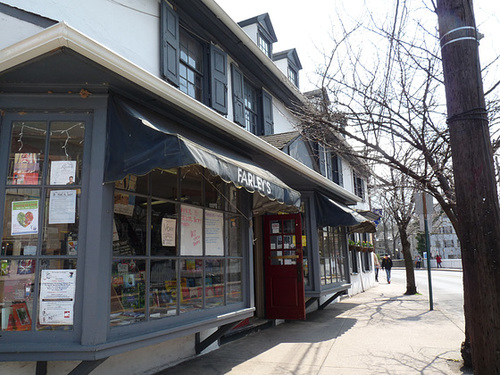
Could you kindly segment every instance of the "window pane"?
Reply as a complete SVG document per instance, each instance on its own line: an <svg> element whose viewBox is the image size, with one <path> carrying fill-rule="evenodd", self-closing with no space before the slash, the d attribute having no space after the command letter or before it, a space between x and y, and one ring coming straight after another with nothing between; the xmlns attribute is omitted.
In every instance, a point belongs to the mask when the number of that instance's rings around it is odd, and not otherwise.
<svg viewBox="0 0 500 375"><path fill-rule="evenodd" d="M180 304L182 313L194 310L202 309L203 305L203 259L183 259L181 262L181 299Z"/></svg>
<svg viewBox="0 0 500 375"><path fill-rule="evenodd" d="M205 204L209 207L213 209L218 209L223 210L224 208L226 199L223 198L227 195L226 194L225 184L218 176L214 176L209 173L206 173L205 178Z"/></svg>
<svg viewBox="0 0 500 375"><path fill-rule="evenodd" d="M40 189L7 189L6 194L3 221L2 255L13 256L26 255L31 256L36 255L38 243L40 203Z"/></svg>
<svg viewBox="0 0 500 375"><path fill-rule="evenodd" d="M175 203L153 199L151 207L151 255L177 255L177 224L178 220L177 207Z"/></svg>
<svg viewBox="0 0 500 375"><path fill-rule="evenodd" d="M227 287L227 304L239 302L243 301L242 290L242 261L239 259L229 259L228 262Z"/></svg>
<svg viewBox="0 0 500 375"><path fill-rule="evenodd" d="M76 122L69 121L65 122L52 122L50 126L50 134L49 155L50 165L49 174L50 178L48 183L52 185L77 185L81 183L81 173L83 162L84 135L85 125L81 122Z"/></svg>
<svg viewBox="0 0 500 375"><path fill-rule="evenodd" d="M145 288L145 269L146 264L145 260L136 259L118 260L115 259L112 264L111 301L111 326L125 325L144 320L145 318L145 301L146 297Z"/></svg>
<svg viewBox="0 0 500 375"><path fill-rule="evenodd" d="M36 263L34 259L12 260L0 259L0 306L1 331L26 331L32 329L33 305L33 298Z"/></svg>
<svg viewBox="0 0 500 375"><path fill-rule="evenodd" d="M151 172L152 178L152 195L155 197L168 199L173 200L177 200L178 196L178 168L167 170L156 170Z"/></svg>
<svg viewBox="0 0 500 375"><path fill-rule="evenodd" d="M44 234L42 244L42 255L76 255L78 248L79 207L80 205L80 189L48 189L45 203Z"/></svg>
<svg viewBox="0 0 500 375"><path fill-rule="evenodd" d="M57 311L56 315L53 313L54 303L49 301L44 302L42 298L38 298L39 302L38 311L37 323L36 330L52 330L65 331L74 329L72 324L62 324L60 319L65 317L60 316L60 309L66 307L64 310L70 314L73 314L73 322L74 320L74 295L73 297L73 301L56 302L59 304L55 308ZM40 265L39 278L41 279L40 275L43 270L77 270L77 264L76 259L45 259L40 261ZM65 306L59 303L63 303L70 304Z"/></svg>
<svg viewBox="0 0 500 375"><path fill-rule="evenodd" d="M238 216L227 215L228 219L227 220L226 229L228 233L228 256L242 256L242 249L241 226L241 222L242 218Z"/></svg>
<svg viewBox="0 0 500 375"><path fill-rule="evenodd" d="M224 260L218 260L208 259L205 263L206 267L205 274L205 307L208 308L224 305Z"/></svg>
<svg viewBox="0 0 500 375"><path fill-rule="evenodd" d="M131 194L115 193L114 220L114 226L113 241L113 255L146 255L147 233L146 229L147 221L147 198L136 196Z"/></svg>
<svg viewBox="0 0 500 375"><path fill-rule="evenodd" d="M176 315L177 307L177 297L178 293L177 284L177 269L175 260L166 260L162 261L152 261L151 264L150 289L150 318L159 318Z"/></svg>
<svg viewBox="0 0 500 375"><path fill-rule="evenodd" d="M196 165L182 168L181 183L181 200L182 202L200 205L202 204L202 176L203 172L201 167Z"/></svg>
<svg viewBox="0 0 500 375"><path fill-rule="evenodd" d="M120 181L115 182L115 188L125 190L132 192L137 192L143 194L148 194L148 176L138 176L130 175Z"/></svg>
<svg viewBox="0 0 500 375"><path fill-rule="evenodd" d="M43 165L45 154L45 149L47 126L47 122L23 122L15 121L13 124L9 162L9 167L8 184L19 185L34 185L41 184L41 180L43 171Z"/></svg>
<svg viewBox="0 0 500 375"><path fill-rule="evenodd" d="M327 281L326 283L325 265L325 258L320 258L320 271L321 285L326 285Z"/></svg>

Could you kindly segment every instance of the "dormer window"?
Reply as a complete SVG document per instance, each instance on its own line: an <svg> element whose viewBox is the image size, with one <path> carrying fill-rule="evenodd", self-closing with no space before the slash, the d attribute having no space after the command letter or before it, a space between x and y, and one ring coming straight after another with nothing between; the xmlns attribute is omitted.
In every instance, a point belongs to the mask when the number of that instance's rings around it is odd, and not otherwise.
<svg viewBox="0 0 500 375"><path fill-rule="evenodd" d="M269 57L271 57L271 43L261 34L263 33L259 33L258 36L258 45L261 50Z"/></svg>
<svg viewBox="0 0 500 375"><path fill-rule="evenodd" d="M292 49L284 51L273 54L272 59L281 71L286 75L290 82L298 88L299 86L299 72L302 68L296 49Z"/></svg>
<svg viewBox="0 0 500 375"><path fill-rule="evenodd" d="M257 45L264 54L270 58L272 58L273 53L272 48L273 43L278 42L268 13L267 13L239 22L238 24L249 36Z"/></svg>
<svg viewBox="0 0 500 375"><path fill-rule="evenodd" d="M289 80L297 87L298 87L298 74L296 70L295 70L290 66L288 66L287 71L287 75Z"/></svg>

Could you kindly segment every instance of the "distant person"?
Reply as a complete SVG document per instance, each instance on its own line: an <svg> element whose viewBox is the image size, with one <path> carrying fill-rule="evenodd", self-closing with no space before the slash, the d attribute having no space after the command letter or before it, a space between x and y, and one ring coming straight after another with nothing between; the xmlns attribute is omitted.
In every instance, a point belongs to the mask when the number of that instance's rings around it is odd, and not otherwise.
<svg viewBox="0 0 500 375"><path fill-rule="evenodd" d="M373 258L375 274L375 279L377 283L378 281L378 275L380 267L380 263L377 255L374 251L373 254Z"/></svg>
<svg viewBox="0 0 500 375"><path fill-rule="evenodd" d="M382 261L382 269L385 269L387 278L387 281L390 285L391 281L391 269L393 265L393 263L388 254L387 253Z"/></svg>
<svg viewBox="0 0 500 375"><path fill-rule="evenodd" d="M417 269L421 268L421 262L422 260L420 256L421 255L417 255L416 260L416 268L419 268Z"/></svg>
<svg viewBox="0 0 500 375"><path fill-rule="evenodd" d="M441 259L440 255L438 255L436 256L437 268L442 268L442 257Z"/></svg>

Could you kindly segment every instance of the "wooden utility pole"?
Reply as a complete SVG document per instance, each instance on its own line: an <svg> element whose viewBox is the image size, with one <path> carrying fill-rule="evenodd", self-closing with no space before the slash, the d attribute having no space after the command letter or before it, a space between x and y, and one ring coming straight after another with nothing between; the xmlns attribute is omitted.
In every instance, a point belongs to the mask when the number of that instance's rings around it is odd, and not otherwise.
<svg viewBox="0 0 500 375"><path fill-rule="evenodd" d="M500 374L500 216L493 161L478 53L478 38L473 11L472 0L437 0L437 9L445 87L455 183L459 233L457 233L461 243L464 280L464 303L466 326L466 333L469 337L474 374Z"/></svg>

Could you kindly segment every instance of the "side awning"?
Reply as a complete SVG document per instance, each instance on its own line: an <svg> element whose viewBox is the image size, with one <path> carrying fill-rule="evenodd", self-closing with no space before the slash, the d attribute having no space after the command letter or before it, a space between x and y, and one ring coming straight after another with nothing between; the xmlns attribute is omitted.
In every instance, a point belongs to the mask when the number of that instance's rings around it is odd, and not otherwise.
<svg viewBox="0 0 500 375"><path fill-rule="evenodd" d="M114 96L110 101L108 112L108 124L106 158L106 162L104 174L104 182L112 182L121 180L130 174L137 175L144 175L157 168L167 170L173 168L197 164L207 169L227 183L232 183L238 188L244 188L251 193L255 193L268 199L263 200L259 198L254 199L254 211L264 206L266 210L275 211L279 210L286 211L283 204L294 210L300 206L300 193L289 187L270 172L258 166L248 159L206 143L195 142L175 132L171 132L169 128L175 126L166 119L154 112ZM276 203L280 204L280 208L275 207Z"/></svg>
<svg viewBox="0 0 500 375"><path fill-rule="evenodd" d="M319 226L330 226L334 227L339 226L344 226L349 227L349 232L370 233L376 233L376 227L374 223L355 211L346 206L336 202L320 193L315 193L316 219Z"/></svg>

